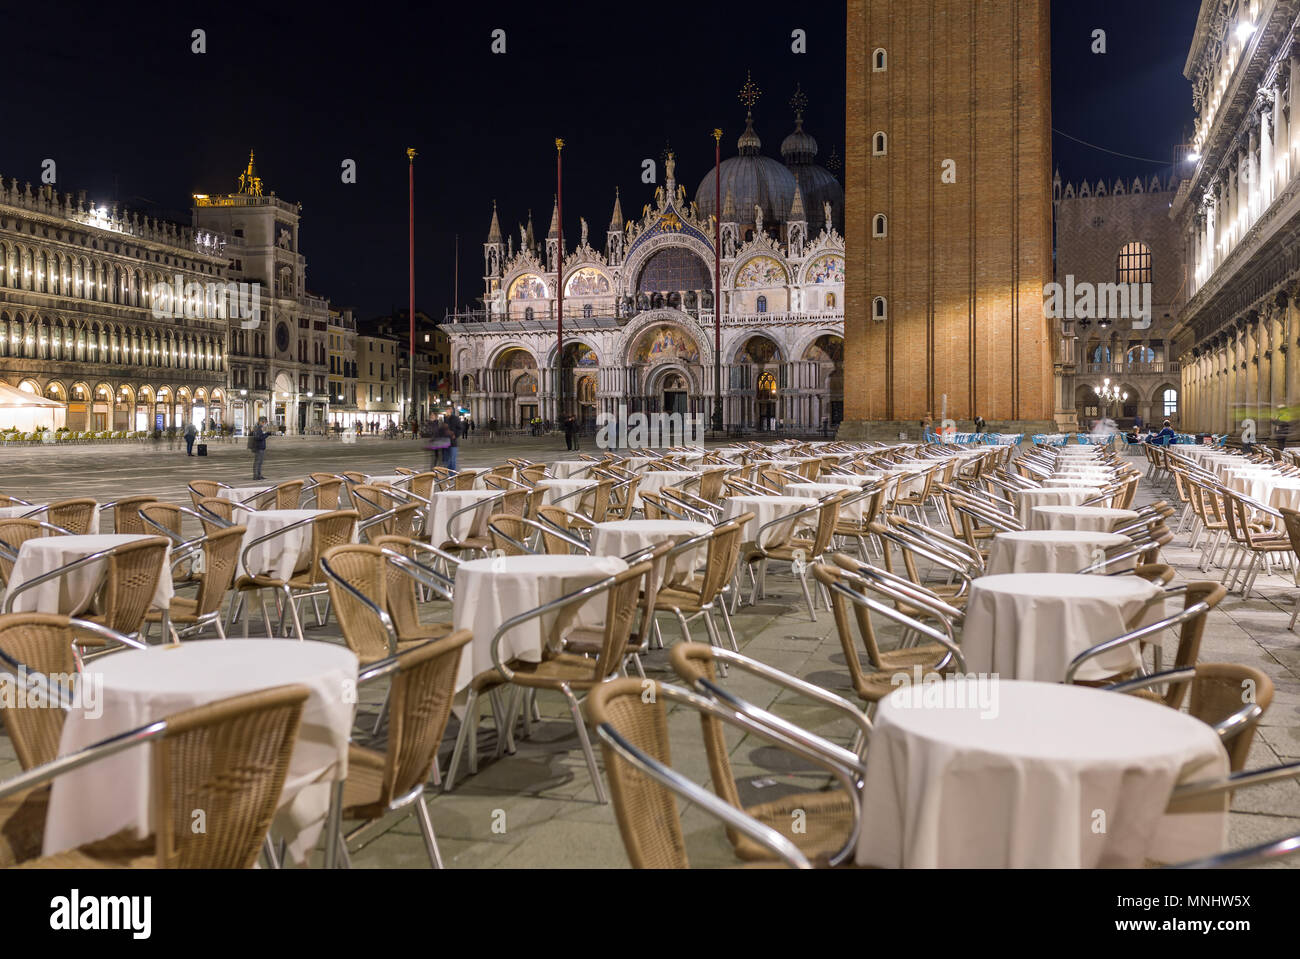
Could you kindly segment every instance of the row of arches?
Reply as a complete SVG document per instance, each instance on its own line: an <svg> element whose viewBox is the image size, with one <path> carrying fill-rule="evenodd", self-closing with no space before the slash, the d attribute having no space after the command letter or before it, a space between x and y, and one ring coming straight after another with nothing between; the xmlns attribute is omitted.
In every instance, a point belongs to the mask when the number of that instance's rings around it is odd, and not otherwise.
<svg viewBox="0 0 1300 959"><path fill-rule="evenodd" d="M9 384L22 391L67 404L66 427L80 431L143 431L184 425L191 422L204 427L219 426L226 422L226 392L223 388L123 383L104 381L52 378L42 381L31 376Z"/></svg>
<svg viewBox="0 0 1300 959"><path fill-rule="evenodd" d="M173 290L174 274L164 274L161 270L119 265L110 259L80 253L68 253L10 241L0 243L0 288L4 288L137 307L172 311L175 307ZM161 303L153 303L154 288L167 291Z"/></svg>
<svg viewBox="0 0 1300 959"><path fill-rule="evenodd" d="M218 334L211 335L184 330L75 319L54 315L0 311L0 356L38 360L91 363L218 372L225 369L225 337Z"/></svg>

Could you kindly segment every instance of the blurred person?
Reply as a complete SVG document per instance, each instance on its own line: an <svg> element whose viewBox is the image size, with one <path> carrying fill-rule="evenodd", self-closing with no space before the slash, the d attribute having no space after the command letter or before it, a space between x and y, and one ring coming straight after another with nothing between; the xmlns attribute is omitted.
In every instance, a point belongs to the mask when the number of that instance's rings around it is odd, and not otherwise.
<svg viewBox="0 0 1300 959"><path fill-rule="evenodd" d="M183 436L185 441L187 456L194 456L193 449L195 440L198 434L198 430L194 423L190 422L185 428Z"/></svg>
<svg viewBox="0 0 1300 959"><path fill-rule="evenodd" d="M254 457L253 480L263 480L263 462L265 454L267 437L271 434L266 430L267 419L264 415L258 421L249 437L248 444L249 450L253 452Z"/></svg>

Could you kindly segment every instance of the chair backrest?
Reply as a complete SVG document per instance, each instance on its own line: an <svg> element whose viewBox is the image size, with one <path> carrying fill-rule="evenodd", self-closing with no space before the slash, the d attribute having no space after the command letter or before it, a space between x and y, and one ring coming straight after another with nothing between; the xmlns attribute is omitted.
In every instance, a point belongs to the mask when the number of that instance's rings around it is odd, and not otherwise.
<svg viewBox="0 0 1300 959"><path fill-rule="evenodd" d="M448 723L455 694L455 681L463 649L472 638L472 631L460 630L438 640L422 644L397 655L398 670L391 683L389 702L389 732L379 801L385 805L407 794L428 780Z"/></svg>
<svg viewBox="0 0 1300 959"><path fill-rule="evenodd" d="M89 535L98 504L94 498L74 498L50 504L47 512L49 523L62 528L75 535Z"/></svg>
<svg viewBox="0 0 1300 959"><path fill-rule="evenodd" d="M0 651L28 669L51 678L73 676L77 669L73 649L74 635L67 616L39 613L13 613L0 616ZM12 691L4 689L9 680L0 680L0 715L22 768L27 770L57 758L66 713L60 708L26 708L27 689L15 687Z"/></svg>
<svg viewBox="0 0 1300 959"><path fill-rule="evenodd" d="M1202 615L1190 619L1181 624L1178 645L1172 669L1186 669L1196 665L1208 615ZM1184 608L1188 608L1203 601L1211 610L1226 596L1227 590L1223 585L1209 581L1189 582L1186 586ZM1176 709L1181 708L1188 686L1186 682L1172 682L1167 685L1163 698L1166 704ZM1242 704L1238 698L1237 709Z"/></svg>
<svg viewBox="0 0 1300 959"><path fill-rule="evenodd" d="M16 556L20 550L22 543L30 539L42 537L45 533L38 519L18 518L11 519L0 519L0 546L10 551ZM12 573L13 561L0 553L0 577L6 584Z"/></svg>
<svg viewBox="0 0 1300 959"><path fill-rule="evenodd" d="M818 518L813 540L810 559L820 556L829 548L835 530L839 515L840 504L846 494L836 493L823 500L821 508L818 512Z"/></svg>
<svg viewBox="0 0 1300 959"><path fill-rule="evenodd" d="M223 484L210 480L194 480L188 484L193 506L198 506L200 499L216 497Z"/></svg>
<svg viewBox="0 0 1300 959"><path fill-rule="evenodd" d="M357 510L336 510L313 517L312 525L312 555L310 569L313 583L323 583L325 578L320 566L320 558L331 548L352 542L359 517Z"/></svg>
<svg viewBox="0 0 1300 959"><path fill-rule="evenodd" d="M519 489L510 489L503 494L497 507L497 513L515 516L521 516L525 515L529 490Z"/></svg>
<svg viewBox="0 0 1300 959"><path fill-rule="evenodd" d="M849 615L851 605L858 629L872 672L877 672L883 668L880 651L869 610L833 588L834 584L844 582L847 577L844 571L831 565L818 563L813 566L813 575L830 593L832 610L837 632L854 687L859 688L865 685L867 674L863 667Z"/></svg>
<svg viewBox="0 0 1300 959"><path fill-rule="evenodd" d="M1196 665L1195 677L1191 684L1189 711L1191 715L1211 725L1217 724L1252 701L1266 712L1274 696L1274 684L1267 674L1252 666L1234 663L1201 663ZM1229 757L1231 771L1236 772L1244 768L1261 716L1250 721L1241 731L1225 744Z"/></svg>
<svg viewBox="0 0 1300 959"><path fill-rule="evenodd" d="M489 530L494 551L499 549L503 555L512 556L527 555L529 551L519 544L525 544L532 531L523 518L505 514L493 514L489 519Z"/></svg>
<svg viewBox="0 0 1300 959"><path fill-rule="evenodd" d="M382 610L391 618L388 608L388 562L380 546L371 544L349 544L333 547L324 557L328 567L327 582L333 610L346 643L362 664L369 664L388 657L396 651L391 644L397 637L391 635L376 610ZM374 605L370 606L342 585L344 582Z"/></svg>
<svg viewBox="0 0 1300 959"><path fill-rule="evenodd" d="M698 496L706 501L715 502L721 498L723 487L724 479L729 469L726 465L704 470L701 475L699 483Z"/></svg>
<svg viewBox="0 0 1300 959"><path fill-rule="evenodd" d="M291 685L258 691L205 705L168 717L166 732L153 744L154 802L158 865L165 868L250 869L257 859L279 802L309 689L302 685ZM194 829L194 810L203 809L206 829Z"/></svg>
<svg viewBox="0 0 1300 959"><path fill-rule="evenodd" d="M294 480L278 484L275 488L275 501L277 509L296 509L300 508L301 495L304 484L303 480Z"/></svg>
<svg viewBox="0 0 1300 959"><path fill-rule="evenodd" d="M443 478L438 473L426 471L414 474L406 486L410 492L426 500L430 497L433 491L433 485Z"/></svg>
<svg viewBox="0 0 1300 959"><path fill-rule="evenodd" d="M711 784L718 796L737 809L743 808L729 758L729 748L726 741L724 724L718 718L701 711L700 720L709 768ZM693 687L700 678L716 683L716 673L713 659L693 648L694 644L682 645L681 652L672 657L672 665L688 688ZM728 828L728 838L734 843L739 840L740 836Z"/></svg>
<svg viewBox="0 0 1300 959"><path fill-rule="evenodd" d="M574 537L579 537L582 532L590 530L592 523L586 518L561 507L549 505L538 507L538 520L545 526L555 526ZM561 537L547 532L543 529L542 538L545 552L554 555L566 555L572 552L573 547Z"/></svg>
<svg viewBox="0 0 1300 959"><path fill-rule="evenodd" d="M653 564L650 560L634 564L617 575L605 594L605 611L602 629L601 647L593 664L592 677L601 682L622 668L638 605L638 598L643 582L652 574Z"/></svg>
<svg viewBox="0 0 1300 959"><path fill-rule="evenodd" d="M598 523L606 521L611 499L611 490L615 483L613 479L602 479L594 487L584 490L578 498L579 504L579 510L589 516L593 522Z"/></svg>
<svg viewBox="0 0 1300 959"><path fill-rule="evenodd" d="M632 868L645 869L689 868L689 862L676 798L672 791L639 771L603 740L601 746L617 822ZM644 685L640 680L620 679L596 687L587 698L587 706L593 725L609 724L626 741L639 751L665 766L671 765L667 716L665 697L653 696L647 702L644 697Z"/></svg>
<svg viewBox="0 0 1300 959"><path fill-rule="evenodd" d="M351 489L350 501L362 520L367 520L387 510L391 501L391 494L381 487L362 483L355 486Z"/></svg>
<svg viewBox="0 0 1300 959"><path fill-rule="evenodd" d="M638 496L645 519L662 519L668 516L663 507L659 494L647 491L641 491Z"/></svg>
<svg viewBox="0 0 1300 959"><path fill-rule="evenodd" d="M115 501L113 505L114 532L118 534L135 534L140 535L151 533L151 529L146 529L145 525L139 514L139 510L142 506L155 501L156 497L149 495L126 496Z"/></svg>
<svg viewBox="0 0 1300 959"><path fill-rule="evenodd" d="M453 489L458 490L473 490L477 477L477 473L470 471L461 471L456 474L453 483Z"/></svg>
<svg viewBox="0 0 1300 959"><path fill-rule="evenodd" d="M220 610L226 595L230 588L237 568L240 549L247 527L240 525L235 525L206 533L202 544L204 565L197 598L196 616L204 616Z"/></svg>
<svg viewBox="0 0 1300 959"><path fill-rule="evenodd" d="M142 519L142 526L148 535L159 535L159 529L144 520L148 520L169 531L173 540L178 543L184 541L182 526L183 515L176 504L159 501L144 504L138 511ZM218 499L214 497L208 500L199 499L200 503Z"/></svg>
<svg viewBox="0 0 1300 959"><path fill-rule="evenodd" d="M205 511L212 513L227 522L233 522L235 508L233 501L219 497L201 498L195 507L204 526L205 532L209 533L222 527L203 517Z"/></svg>
<svg viewBox="0 0 1300 959"><path fill-rule="evenodd" d="M712 603L735 573L744 525L753 518L752 514L744 514L714 527L708 541L705 570L700 586L700 603Z"/></svg>
<svg viewBox="0 0 1300 959"><path fill-rule="evenodd" d="M318 480L313 488L315 496L315 508L332 510L338 508L343 480L336 477L330 476L329 478Z"/></svg>
<svg viewBox="0 0 1300 959"><path fill-rule="evenodd" d="M106 560L106 570L97 605L105 626L120 633L131 635L138 633L150 608L160 577L168 574L164 563L171 543L166 537L151 536L114 547Z"/></svg>

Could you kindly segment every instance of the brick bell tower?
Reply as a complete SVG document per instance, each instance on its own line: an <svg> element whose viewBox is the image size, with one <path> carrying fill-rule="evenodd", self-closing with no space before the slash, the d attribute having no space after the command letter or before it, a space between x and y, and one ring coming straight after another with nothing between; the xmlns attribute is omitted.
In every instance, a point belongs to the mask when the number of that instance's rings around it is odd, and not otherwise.
<svg viewBox="0 0 1300 959"><path fill-rule="evenodd" d="M846 222L845 417L839 437L896 439L900 431L919 436L919 420L929 411L938 425L944 410L963 430L978 413L993 431L1050 431L1053 408L1051 330L1043 308L1043 289L1052 280L1049 0L848 0Z"/></svg>

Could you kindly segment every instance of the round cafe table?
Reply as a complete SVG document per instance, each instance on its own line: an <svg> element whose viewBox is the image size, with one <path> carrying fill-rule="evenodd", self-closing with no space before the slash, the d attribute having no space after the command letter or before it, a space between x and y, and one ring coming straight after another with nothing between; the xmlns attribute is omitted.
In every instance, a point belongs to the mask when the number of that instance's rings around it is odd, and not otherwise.
<svg viewBox="0 0 1300 959"><path fill-rule="evenodd" d="M651 548L667 539L676 544L708 532L713 528L709 523L694 521L633 519L609 521L596 524L591 529L590 547L592 555L621 557ZM659 574L664 585L686 580L706 561L708 542L703 542L679 555L664 560L665 565Z"/></svg>
<svg viewBox="0 0 1300 959"><path fill-rule="evenodd" d="M254 573L285 581L289 580L295 572L304 569L311 561L313 537L312 524L306 523L252 548L248 555L249 568ZM268 509L254 512L240 511L236 521L248 528L241 544L237 576L249 575L244 565L244 550L258 538L323 514L329 511L316 509L300 509L290 510Z"/></svg>
<svg viewBox="0 0 1300 959"><path fill-rule="evenodd" d="M302 865L318 841L330 803L330 783L346 779L349 738L354 711L358 660L347 647L332 643L260 638L193 642L120 652L96 660L78 681L95 683L94 701L77 691L64 723L58 750L64 756L114 735L225 698L288 684L302 684L310 688L272 829L287 841L290 858ZM142 839L153 831L150 745L137 747L60 776L53 782L45 830L44 853L50 854L103 838L131 826Z"/></svg>
<svg viewBox="0 0 1300 959"><path fill-rule="evenodd" d="M1110 532L1139 518L1139 514L1133 510L1091 506L1035 506L1031 512L1028 529L1047 529Z"/></svg>
<svg viewBox="0 0 1300 959"><path fill-rule="evenodd" d="M137 540L151 538L145 534L108 534L43 536L23 542L14 561L5 592L5 599L23 583L98 552ZM106 572L106 560L91 563L26 590L15 598L12 612L40 612L53 614L74 615L83 611L89 606ZM153 608L167 609L174 592L171 574L171 548L167 546L151 604Z"/></svg>
<svg viewBox="0 0 1300 959"><path fill-rule="evenodd" d="M1100 532L1042 530L1021 531L996 533L990 545L985 568L985 575L1013 573L1074 573L1104 558L1106 551L1130 545L1130 538L1121 534ZM1132 569L1135 560L1129 559L1124 568ZM1107 569L1114 572L1122 567L1117 565Z"/></svg>
<svg viewBox="0 0 1300 959"><path fill-rule="evenodd" d="M1091 647L1164 617L1164 588L1136 576L1112 576L1065 573L1017 573L981 576L971 582L961 645L970 671L994 673L1006 678L1061 682L1073 657ZM1077 680L1100 680L1140 667L1139 647L1135 642L1091 660L1080 669Z"/></svg>
<svg viewBox="0 0 1300 959"><path fill-rule="evenodd" d="M1300 477L1283 479L1273 483L1266 502L1275 509L1285 508L1293 510L1300 510Z"/></svg>
<svg viewBox="0 0 1300 959"><path fill-rule="evenodd" d="M1095 490L1107 485L1112 481L1110 477L1094 476L1075 476L1063 478L1053 476L1042 481L1042 487L1048 489L1079 488L1088 487Z"/></svg>
<svg viewBox="0 0 1300 959"><path fill-rule="evenodd" d="M1017 510L1017 517L1024 526L1029 527L1031 511L1035 506L1055 505L1078 506L1097 495L1096 488L1072 487L1056 488L1017 489L1012 491L1012 498Z"/></svg>
<svg viewBox="0 0 1300 959"><path fill-rule="evenodd" d="M549 472L551 477L558 479L568 479L582 476L593 466L598 464L590 461L580 460L562 460L549 463Z"/></svg>
<svg viewBox="0 0 1300 959"><path fill-rule="evenodd" d="M874 719L863 794L864 816L855 859L858 865L892 868L1077 868L1140 867L1147 861L1178 862L1222 852L1226 841L1227 816L1223 799L1198 805L1197 811L1167 812L1171 792L1178 785L1227 775L1228 757L1212 727L1178 711L1137 697L1084 687L1034 682L948 680L932 691L925 685L900 688L880 701ZM1105 829L1095 828L1103 812Z"/></svg>
<svg viewBox="0 0 1300 959"><path fill-rule="evenodd" d="M570 495L578 491L598 486L598 481L594 479L577 478L579 479L543 479L537 483L537 487L544 490L541 505L553 505L557 499L565 498L557 505L574 512L579 512L578 507L582 497L578 495Z"/></svg>
<svg viewBox="0 0 1300 959"><path fill-rule="evenodd" d="M464 562L455 569L453 620L456 629L470 629L474 636L461 655L456 682L457 691L467 688L476 674L493 668L491 650L493 638L499 626L511 618L628 569L628 564L618 557L574 555L524 555L486 558ZM539 662L550 638L558 639L573 626L596 626L604 621L606 596L598 595L583 604L527 621L503 635L500 653L503 662L515 658L528 662Z"/></svg>
<svg viewBox="0 0 1300 959"><path fill-rule="evenodd" d="M665 488L670 487L678 487L699 475L697 472L688 470L672 470L658 469L641 472L633 507L638 509L641 505L640 492L648 492L657 494Z"/></svg>
<svg viewBox="0 0 1300 959"><path fill-rule="evenodd" d="M257 510L263 506L274 506L276 501L275 484L257 486L239 487L222 487L217 490L218 497L246 505Z"/></svg>
<svg viewBox="0 0 1300 959"><path fill-rule="evenodd" d="M838 484L816 483L792 483L787 485L784 490L785 495L814 499L820 499L836 493L841 493L851 496L856 492L853 488ZM868 504L868 497L860 497L846 504L841 503L839 517L844 520L856 523L861 523L865 514L865 509Z"/></svg>
<svg viewBox="0 0 1300 959"><path fill-rule="evenodd" d="M449 490L433 492L429 498L426 525L432 545L439 546L452 540L461 541L474 537L486 537L489 533L487 526L492 509L486 506L487 502L501 496L501 491L483 490ZM466 508L476 503L485 504L482 508L470 511ZM451 516L461 509L467 510L452 522Z"/></svg>
<svg viewBox="0 0 1300 959"><path fill-rule="evenodd" d="M812 505L807 498L795 496L763 495L739 495L727 497L723 503L723 519L728 520L748 511L756 515L742 528L741 535L742 544L754 544L760 528L766 524ZM769 547L788 540L792 532L793 519L790 524L783 524L770 528L764 535L763 546Z"/></svg>

